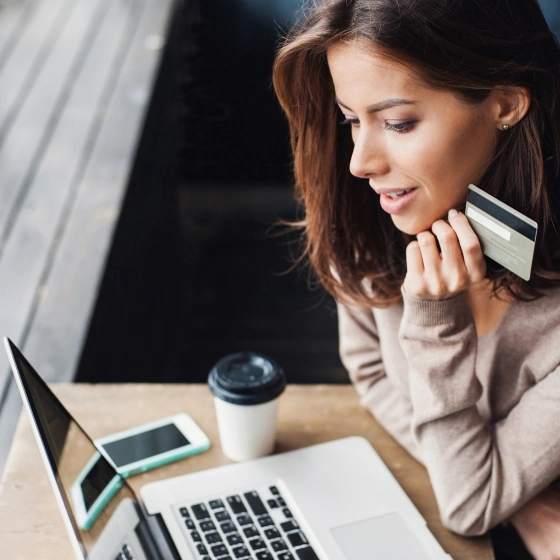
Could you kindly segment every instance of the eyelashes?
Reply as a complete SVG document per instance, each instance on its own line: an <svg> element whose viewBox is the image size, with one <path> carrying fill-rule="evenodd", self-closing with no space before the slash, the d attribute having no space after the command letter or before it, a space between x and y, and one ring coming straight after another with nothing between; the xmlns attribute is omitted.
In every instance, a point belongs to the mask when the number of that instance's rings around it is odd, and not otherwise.
<svg viewBox="0 0 560 560"><path fill-rule="evenodd" d="M338 124L347 126L349 125L353 126L357 126L359 125L359 121L358 119L348 118L343 119L345 120L340 121L340 123Z"/></svg>
<svg viewBox="0 0 560 560"><path fill-rule="evenodd" d="M416 123L415 121L408 121L408 122L392 124L386 122L385 130L391 130L400 133L405 133L411 131L414 127Z"/></svg>
<svg viewBox="0 0 560 560"><path fill-rule="evenodd" d="M393 123L385 122L385 130L393 131L399 133L405 133L410 131L414 128L418 121L406 121L408 122L397 123ZM358 127L360 123L358 119L352 118L345 118L344 120L340 121L339 125L347 126Z"/></svg>

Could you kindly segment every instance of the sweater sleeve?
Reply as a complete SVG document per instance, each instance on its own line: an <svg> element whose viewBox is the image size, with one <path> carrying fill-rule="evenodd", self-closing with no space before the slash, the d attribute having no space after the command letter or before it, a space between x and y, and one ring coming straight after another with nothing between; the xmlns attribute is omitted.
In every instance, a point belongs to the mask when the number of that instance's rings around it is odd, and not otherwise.
<svg viewBox="0 0 560 560"><path fill-rule="evenodd" d="M559 420L560 386L560 370L556 369L524 393L517 404L506 417L492 425L487 425L475 406L483 390L476 376L477 337L474 323L463 294L441 301L417 301L404 296L404 313L400 331L400 340L409 364L410 390L413 410L412 429L431 479L443 522L449 529L464 535L481 535L508 517L522 505L557 478L560 471L560 424Z"/></svg>
<svg viewBox="0 0 560 560"><path fill-rule="evenodd" d="M369 410L384 428L414 457L421 462L418 446L412 437L411 428L412 409L410 397L392 383L385 373L380 348L377 328L372 310L345 306L338 302L339 346L341 359L360 397L362 405Z"/></svg>

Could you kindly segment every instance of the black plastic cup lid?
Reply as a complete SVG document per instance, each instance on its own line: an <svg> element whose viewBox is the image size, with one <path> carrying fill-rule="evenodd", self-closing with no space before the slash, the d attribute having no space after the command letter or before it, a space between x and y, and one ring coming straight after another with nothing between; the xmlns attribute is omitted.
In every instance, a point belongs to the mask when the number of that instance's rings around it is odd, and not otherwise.
<svg viewBox="0 0 560 560"><path fill-rule="evenodd" d="M226 402L242 405L253 405L266 403L278 397L284 390L286 383L284 371L275 361L261 354L250 352L241 352L228 355L218 361L211 370L208 377L208 382L210 390L214 396Z"/></svg>

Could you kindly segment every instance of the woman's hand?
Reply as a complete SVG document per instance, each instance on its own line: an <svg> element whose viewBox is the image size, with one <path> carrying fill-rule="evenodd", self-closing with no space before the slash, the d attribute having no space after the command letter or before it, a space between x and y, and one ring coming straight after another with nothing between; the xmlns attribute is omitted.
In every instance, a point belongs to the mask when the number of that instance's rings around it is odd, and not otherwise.
<svg viewBox="0 0 560 560"><path fill-rule="evenodd" d="M471 285L484 279L486 272L486 265L479 241L464 214L451 210L449 214L449 223L443 220L437 220L429 231L420 232L417 236L417 240L410 243L406 250L407 272L404 282L404 292L420 299L433 300L447 299L466 289Z"/></svg>
<svg viewBox="0 0 560 560"><path fill-rule="evenodd" d="M560 493L551 489L547 489L538 495L522 507L510 520L524 542L527 549L536 560L560 560Z"/></svg>

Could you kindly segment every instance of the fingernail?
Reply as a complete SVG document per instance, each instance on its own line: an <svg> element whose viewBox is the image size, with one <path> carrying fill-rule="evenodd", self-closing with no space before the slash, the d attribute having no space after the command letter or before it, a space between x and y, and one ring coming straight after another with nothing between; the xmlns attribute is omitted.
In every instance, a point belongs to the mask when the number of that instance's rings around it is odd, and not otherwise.
<svg viewBox="0 0 560 560"><path fill-rule="evenodd" d="M458 215L459 212L455 209L450 209L448 213L448 219L450 219Z"/></svg>

